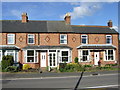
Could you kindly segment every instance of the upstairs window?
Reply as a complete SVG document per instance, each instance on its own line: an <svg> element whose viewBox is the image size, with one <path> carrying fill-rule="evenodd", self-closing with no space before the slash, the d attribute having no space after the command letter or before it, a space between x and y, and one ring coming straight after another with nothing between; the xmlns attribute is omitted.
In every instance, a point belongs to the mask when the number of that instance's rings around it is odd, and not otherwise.
<svg viewBox="0 0 120 90"><path fill-rule="evenodd" d="M106 44L112 44L112 36L110 35L106 35Z"/></svg>
<svg viewBox="0 0 120 90"><path fill-rule="evenodd" d="M34 44L34 34L28 34L28 44Z"/></svg>
<svg viewBox="0 0 120 90"><path fill-rule="evenodd" d="M87 41L88 38L87 35L82 35L81 38L81 43L83 44L87 44L88 43L88 39Z"/></svg>
<svg viewBox="0 0 120 90"><path fill-rule="evenodd" d="M10 44L15 44L15 34L7 34L7 43Z"/></svg>
<svg viewBox="0 0 120 90"><path fill-rule="evenodd" d="M67 35L62 34L61 36L60 34L60 44L67 44Z"/></svg>

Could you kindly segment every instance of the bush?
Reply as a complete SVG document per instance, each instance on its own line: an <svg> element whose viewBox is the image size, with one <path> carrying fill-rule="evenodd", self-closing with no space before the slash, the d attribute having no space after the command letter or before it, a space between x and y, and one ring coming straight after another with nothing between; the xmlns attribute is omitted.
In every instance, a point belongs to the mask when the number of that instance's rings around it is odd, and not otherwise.
<svg viewBox="0 0 120 90"><path fill-rule="evenodd" d="M18 67L16 66L8 66L5 70L6 72L10 72L8 71L13 72L17 72L18 71Z"/></svg>
<svg viewBox="0 0 120 90"><path fill-rule="evenodd" d="M78 57L75 57L74 62L77 63L78 63Z"/></svg>
<svg viewBox="0 0 120 90"><path fill-rule="evenodd" d="M84 69L80 64L76 63L70 63L68 64L63 68L58 69L62 72L74 72L83 71Z"/></svg>
<svg viewBox="0 0 120 90"><path fill-rule="evenodd" d="M23 66L23 70L28 70L30 67L30 65L28 64L24 64Z"/></svg>
<svg viewBox="0 0 120 90"><path fill-rule="evenodd" d="M84 67L93 67L90 65L84 65Z"/></svg>
<svg viewBox="0 0 120 90"><path fill-rule="evenodd" d="M11 66L15 63L14 62L13 56L9 55L5 56L4 55L1 62L2 70L3 70L9 66Z"/></svg>

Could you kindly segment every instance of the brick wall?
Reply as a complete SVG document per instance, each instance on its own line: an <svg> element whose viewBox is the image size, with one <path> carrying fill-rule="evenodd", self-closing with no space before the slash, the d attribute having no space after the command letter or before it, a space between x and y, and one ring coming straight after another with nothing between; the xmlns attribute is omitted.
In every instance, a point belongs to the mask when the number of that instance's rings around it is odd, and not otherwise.
<svg viewBox="0 0 120 90"><path fill-rule="evenodd" d="M45 33L37 34L39 33L34 33L35 35L35 44L31 44L34 45L60 45L60 34L58 33ZM82 34L73 34L69 33L67 37L68 38L68 42L67 45L72 48L73 48L72 53L72 59L74 62L74 58L77 57L78 57L78 52L76 47L80 45L81 43L81 37L80 35ZM88 43L91 44L105 44L106 42L106 34L88 34ZM16 38L15 43L15 45L21 48L21 49L26 46L28 45L27 42L27 34L31 34L29 33L16 33L15 38ZM118 59L118 36L117 34L113 34L112 37L113 41L113 45L115 45L117 47L116 52L116 59ZM7 45L7 33L3 33L1 34L0 32L0 39L2 36L2 42L1 40L0 45ZM24 59L23 51L19 51L19 61L23 63L23 57ZM22 53L22 57L21 55ZM37 66L39 66L38 64Z"/></svg>

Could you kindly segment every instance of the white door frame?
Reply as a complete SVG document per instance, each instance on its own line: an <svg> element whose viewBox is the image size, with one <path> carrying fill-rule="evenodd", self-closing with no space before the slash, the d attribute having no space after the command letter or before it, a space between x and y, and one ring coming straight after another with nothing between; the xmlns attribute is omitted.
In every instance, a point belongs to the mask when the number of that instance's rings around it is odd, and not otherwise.
<svg viewBox="0 0 120 90"><path fill-rule="evenodd" d="M2 60L2 50L0 50L0 57L1 55L0 59L0 63Z"/></svg>
<svg viewBox="0 0 120 90"><path fill-rule="evenodd" d="M49 58L48 56L49 67L53 67L57 67L57 52L49 52L49 56L48 54ZM50 66L50 54L52 54L52 65ZM53 65L53 54L55 54L55 65Z"/></svg>
<svg viewBox="0 0 120 90"><path fill-rule="evenodd" d="M46 67L46 52L41 52L40 55L40 61L41 59L40 66L42 67Z"/></svg>
<svg viewBox="0 0 120 90"><path fill-rule="evenodd" d="M99 55L100 57L99 52L94 52L94 65L98 65L98 62L100 58Z"/></svg>

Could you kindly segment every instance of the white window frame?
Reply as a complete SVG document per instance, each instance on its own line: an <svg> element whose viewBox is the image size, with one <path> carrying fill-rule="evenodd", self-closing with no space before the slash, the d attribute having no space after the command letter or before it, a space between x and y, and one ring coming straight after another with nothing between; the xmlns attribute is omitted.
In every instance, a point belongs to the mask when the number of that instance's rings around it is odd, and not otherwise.
<svg viewBox="0 0 120 90"><path fill-rule="evenodd" d="M13 58L15 63L18 62L18 52L14 50L6 50L5 53L5 55L10 55L7 53L13 53ZM16 57L17 54L17 59Z"/></svg>
<svg viewBox="0 0 120 90"><path fill-rule="evenodd" d="M106 35L106 44L112 44L112 35L110 35ZM107 40L108 36L110 36L109 39L110 39L110 43L107 43Z"/></svg>
<svg viewBox="0 0 120 90"><path fill-rule="evenodd" d="M79 51L78 55L79 54L78 58L79 56L79 62L90 62L90 50L85 50L87 49L83 50L77 50ZM87 60L85 61L83 61L83 51L88 51Z"/></svg>
<svg viewBox="0 0 120 90"><path fill-rule="evenodd" d="M71 62L70 57L71 59L70 54L70 50L64 49L65 50L60 50L60 63L64 63L62 60L63 55L62 57L62 51L68 51L68 56L65 57L68 57L68 61L65 63L67 63Z"/></svg>
<svg viewBox="0 0 120 90"><path fill-rule="evenodd" d="M60 34L60 44L67 44L67 35L68 34ZM66 42L66 43L61 43L61 40L65 40ZM64 35L66 38L64 39L61 38L62 35Z"/></svg>
<svg viewBox="0 0 120 90"><path fill-rule="evenodd" d="M27 37L28 43L29 44L35 44L35 35L33 34L28 34L28 38ZM29 35L32 35L33 41L33 43L30 43L29 40L30 36Z"/></svg>
<svg viewBox="0 0 120 90"><path fill-rule="evenodd" d="M88 44L88 35L81 35L81 44ZM85 38L86 39L86 43L82 43L82 39ZM82 36L86 36L86 38L84 37Z"/></svg>
<svg viewBox="0 0 120 90"><path fill-rule="evenodd" d="M7 40L7 44L11 44L15 44L15 34L7 34ZM9 40L8 42L9 38L13 38L13 39L12 43L9 42ZM9 37L9 35L10 35L10 36Z"/></svg>
<svg viewBox="0 0 120 90"><path fill-rule="evenodd" d="M107 60L106 57L106 53L104 51L104 61L115 61L115 50L111 49L108 49L108 50L106 50L107 54ZM109 50L113 50L113 60L108 60L108 51Z"/></svg>
<svg viewBox="0 0 120 90"><path fill-rule="evenodd" d="M3 54L1 49L0 51L1 56L0 59L0 63L2 60Z"/></svg>
<svg viewBox="0 0 120 90"><path fill-rule="evenodd" d="M25 53L26 57L25 55L26 63L38 63L38 52L35 51L37 50L31 50L34 51L34 56L27 56L27 51L32 51L30 50L26 50L26 55ZM27 62L27 58L30 57L34 57L34 62ZM36 59L37 59L37 60L36 61Z"/></svg>

